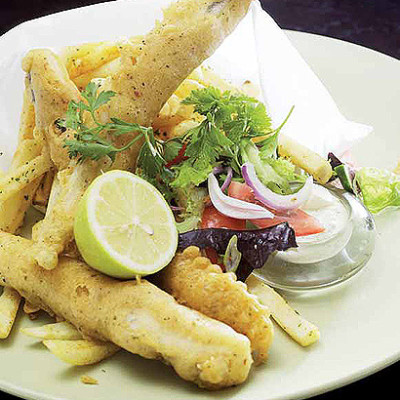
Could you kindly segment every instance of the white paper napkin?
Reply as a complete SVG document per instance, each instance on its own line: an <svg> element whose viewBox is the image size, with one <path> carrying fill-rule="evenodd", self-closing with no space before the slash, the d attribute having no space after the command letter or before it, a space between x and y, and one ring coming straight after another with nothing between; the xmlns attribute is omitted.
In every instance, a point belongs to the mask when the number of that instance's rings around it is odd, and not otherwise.
<svg viewBox="0 0 400 400"><path fill-rule="evenodd" d="M340 112L327 90L291 44L286 36L269 15L264 12L258 2L254 2L249 13L232 34L206 63L213 67L220 75L238 85L248 79L261 85L263 100L267 103L269 112L276 126L284 119L293 104L296 108L283 132L323 155L330 151L340 154L371 132L371 127L346 120ZM0 153L0 167L5 169L9 166L17 141L19 118L22 105L23 75L20 66L24 54L31 48L48 47L55 49L65 46L91 41L108 40L145 33L153 26L156 18L161 18L161 8L166 6L171 0L125 0L108 3L104 3L48 16L22 24L0 37Z"/></svg>

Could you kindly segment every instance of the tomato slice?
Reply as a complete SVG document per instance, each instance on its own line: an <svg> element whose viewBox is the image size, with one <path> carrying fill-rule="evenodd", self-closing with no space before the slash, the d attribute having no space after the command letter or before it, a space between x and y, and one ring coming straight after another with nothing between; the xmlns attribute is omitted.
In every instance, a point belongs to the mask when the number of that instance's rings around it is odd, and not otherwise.
<svg viewBox="0 0 400 400"><path fill-rule="evenodd" d="M241 200L253 203L255 202L255 199L254 194L252 190L247 184L234 181L231 181L231 182L228 188L228 193L227 191L228 196Z"/></svg>
<svg viewBox="0 0 400 400"><path fill-rule="evenodd" d="M207 257L211 262L213 264L219 265L224 272L225 268L221 261L219 256L217 252L214 248L208 247L210 248L206 248L205 251Z"/></svg>
<svg viewBox="0 0 400 400"><path fill-rule="evenodd" d="M226 216L218 211L214 206L211 205L206 207L203 213L201 224L201 228L205 229L208 228L225 228L235 230L246 230L246 220L240 220L236 219Z"/></svg>
<svg viewBox="0 0 400 400"><path fill-rule="evenodd" d="M305 236L320 233L324 231L324 228L319 222L316 218L299 209L290 212L284 215L275 215L275 217L271 219L266 219L252 220L252 223L260 229L269 227L284 222L288 222L290 226L295 230L296 236Z"/></svg>
<svg viewBox="0 0 400 400"><path fill-rule="evenodd" d="M299 209L279 214L274 210L270 210L275 214L275 217L271 219L252 220L251 222L260 229L273 226L283 222L288 222L291 227L295 230L296 236L305 236L320 233L324 231L324 228L316 218ZM257 203L252 190L247 184L232 181L228 189L228 195L235 198L253 203Z"/></svg>

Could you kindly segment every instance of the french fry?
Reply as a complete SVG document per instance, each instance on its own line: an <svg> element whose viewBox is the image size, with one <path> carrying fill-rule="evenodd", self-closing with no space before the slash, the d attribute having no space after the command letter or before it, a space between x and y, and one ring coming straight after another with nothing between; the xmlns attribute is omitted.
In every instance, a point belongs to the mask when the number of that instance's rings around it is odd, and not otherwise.
<svg viewBox="0 0 400 400"><path fill-rule="evenodd" d="M246 282L249 292L257 297L262 304L268 307L274 320L278 323L283 330L298 343L303 346L308 346L318 341L320 337L319 329L314 325L305 319L297 312L273 289L259 280L259 279L252 275L250 275Z"/></svg>
<svg viewBox="0 0 400 400"><path fill-rule="evenodd" d="M5 175L0 178L0 204L19 192L33 181L43 176L52 166L51 160L47 154L41 154L32 160L20 166L10 173Z"/></svg>
<svg viewBox="0 0 400 400"><path fill-rule="evenodd" d="M289 158L294 164L307 172L311 175L321 184L326 184L333 174L332 168L329 162L316 153L292 139L281 134L279 137L278 151L280 156Z"/></svg>
<svg viewBox="0 0 400 400"><path fill-rule="evenodd" d="M1 296L0 297L0 339L6 339L9 335L11 331L16 318L21 298L18 292L11 288L5 287Z"/></svg>
<svg viewBox="0 0 400 400"><path fill-rule="evenodd" d="M23 99L23 104L20 121L18 147L14 155L10 169L8 173L2 175L3 183L9 178L12 178L18 169L40 155L43 147L43 140L37 140L34 135L35 125L35 112L31 97L30 91L25 88ZM14 233L22 225L25 214L31 204L32 198L40 181L40 177L32 181L12 195L8 194L0 200L0 229L7 232ZM8 188L0 187L1 191L6 192Z"/></svg>
<svg viewBox="0 0 400 400"><path fill-rule="evenodd" d="M182 100L186 98L190 95L193 90L197 90L202 89L206 86L196 80L188 78L189 79L185 79L177 89L174 94L177 96Z"/></svg>
<svg viewBox="0 0 400 400"><path fill-rule="evenodd" d="M24 188L20 191L3 202L0 202L0 229L6 232L13 233L17 231L19 227L23 224L24 217L27 210L30 206L32 198L41 179L39 178L30 183Z"/></svg>
<svg viewBox="0 0 400 400"><path fill-rule="evenodd" d="M72 78L73 81L79 89L79 90L83 90L88 84L88 83L94 79L102 78L106 78L113 75L117 70L120 64L120 60L121 59L117 58L101 66L94 70L89 71L74 78Z"/></svg>
<svg viewBox="0 0 400 400"><path fill-rule="evenodd" d="M65 321L61 322L55 323L41 326L40 327L26 328L21 329L20 332L32 337L43 340L66 340L70 341L83 339L81 333L71 324Z"/></svg>
<svg viewBox="0 0 400 400"><path fill-rule="evenodd" d="M69 75L71 79L75 78L90 71L92 71L109 62L119 57L120 55L120 51L118 45L112 42L100 42L96 43L87 43L74 46L65 47L60 53L60 58L66 67Z"/></svg>
<svg viewBox="0 0 400 400"><path fill-rule="evenodd" d="M106 42L84 44L80 46L74 46L64 49L61 55L61 59L64 63L71 79L80 90L83 90L87 85L93 79L110 77L116 73L121 63L121 51L126 45L131 48L132 61L139 55L143 36L136 36L124 40L119 43L104 43ZM74 63L70 61L75 60Z"/></svg>
<svg viewBox="0 0 400 400"><path fill-rule="evenodd" d="M170 127L166 130L165 131L164 140L172 138L179 137L183 135L189 130L199 125L199 121L192 119L188 120L185 120L174 126Z"/></svg>
<svg viewBox="0 0 400 400"><path fill-rule="evenodd" d="M105 342L84 340L44 340L43 343L56 357L67 363L74 365L89 365L97 363L113 355L121 349L114 344L109 342Z"/></svg>
<svg viewBox="0 0 400 400"><path fill-rule="evenodd" d="M32 101L32 96L28 89L25 88L23 96L23 105L21 114L20 118L19 135L19 143L27 139L32 139L34 135L33 134L34 129L35 125L35 114L34 105Z"/></svg>
<svg viewBox="0 0 400 400"><path fill-rule="evenodd" d="M201 84L207 87L213 86L221 90L222 92L227 91L238 92L238 88L234 86L222 78L211 69L212 68L202 66L202 67L198 68L189 75L189 79L193 79L197 81Z"/></svg>
<svg viewBox="0 0 400 400"><path fill-rule="evenodd" d="M21 166L32 160L40 155L42 151L43 145L44 144L34 139L25 139L19 143L16 151L14 154L10 170L15 171Z"/></svg>

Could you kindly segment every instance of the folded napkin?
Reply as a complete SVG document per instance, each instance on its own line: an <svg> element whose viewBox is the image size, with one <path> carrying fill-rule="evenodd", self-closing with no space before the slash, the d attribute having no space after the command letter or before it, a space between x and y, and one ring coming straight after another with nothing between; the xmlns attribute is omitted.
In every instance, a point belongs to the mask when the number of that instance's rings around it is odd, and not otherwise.
<svg viewBox="0 0 400 400"><path fill-rule="evenodd" d="M340 112L331 96L318 78L302 58L284 33L267 13L263 11L259 3L255 1L252 5L250 12L233 33L207 62L218 74L238 85L248 80L260 85L263 100L267 103L268 110L276 127L284 120L292 106L296 106L293 113L282 132L325 156L330 151L341 154L372 131L371 127L346 120ZM4 169L9 166L17 143L19 118L22 105L23 82L24 76L20 67L22 58L28 49L40 47L49 47L56 49L61 47L90 41L109 40L146 33L154 24L155 18L161 19L161 7L165 7L171 0L124 0L108 3L103 3L48 16L22 24L0 37L0 150L0 167Z"/></svg>

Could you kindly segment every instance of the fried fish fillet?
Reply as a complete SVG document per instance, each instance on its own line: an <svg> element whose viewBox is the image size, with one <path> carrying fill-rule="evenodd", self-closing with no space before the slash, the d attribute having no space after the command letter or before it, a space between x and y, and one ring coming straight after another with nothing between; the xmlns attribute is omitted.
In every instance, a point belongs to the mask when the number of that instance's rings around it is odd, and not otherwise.
<svg viewBox="0 0 400 400"><path fill-rule="evenodd" d="M223 273L220 267L212 264L208 258L201 256L200 251L197 247L189 247L175 257L173 261L164 269L160 273L157 280L160 287L172 295L178 302L201 312L210 317L223 322L230 326L236 331L245 335L250 339L255 362L258 363L266 360L273 337L273 327L268 309L259 302L256 297L248 293L245 283L236 281L235 273Z"/></svg>
<svg viewBox="0 0 400 400"><path fill-rule="evenodd" d="M146 126L150 126L164 104L186 77L207 58L211 55L244 16L252 0L179 0L164 11L164 20L145 36L140 44L122 46L120 66L104 86L104 90L112 90L117 94L99 112L99 118L103 123L114 117ZM89 162L84 162L79 170L74 163L67 166L67 151L64 147L64 140L69 131L61 132L54 128L54 121L64 116L68 102L72 99L79 100L79 92L75 85L69 78L65 67L61 61L47 50L36 50L28 54L23 64L34 95L37 123L44 132L49 145L52 158L58 168L72 168L85 177L74 177L77 181L86 184L75 187L69 179L64 179L66 187L64 193L68 191L69 197L75 200L70 204L65 196L60 196L52 210L45 218L37 230L35 240L41 244L42 251L36 257L38 264L48 269L54 268L57 264L57 255L61 253L72 236L72 217L76 210L76 205L86 187L100 172L101 168ZM111 168L126 169L134 169L136 161L142 142L138 141L125 153L126 163L116 162ZM114 139L114 144L119 148L133 138L125 135ZM53 222L64 215L56 228Z"/></svg>
<svg viewBox="0 0 400 400"><path fill-rule="evenodd" d="M38 267L31 256L33 242L23 238L0 232L0 279L4 285L12 287L20 293L32 305L63 318L73 324L84 336L105 341L110 341L131 352L152 359L160 359L171 365L182 378L209 389L216 389L242 383L247 378L252 362L250 344L249 340L226 325L179 304L171 296L147 281L118 281L93 270L83 263L73 259L60 257L58 268L49 271Z"/></svg>

